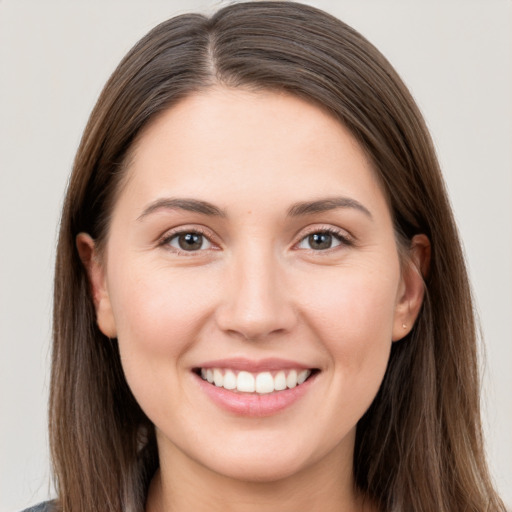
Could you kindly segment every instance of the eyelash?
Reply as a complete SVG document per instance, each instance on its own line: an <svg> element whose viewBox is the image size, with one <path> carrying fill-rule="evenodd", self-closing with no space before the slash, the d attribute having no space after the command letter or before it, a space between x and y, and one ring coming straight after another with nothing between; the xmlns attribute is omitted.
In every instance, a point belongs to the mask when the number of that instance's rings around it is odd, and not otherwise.
<svg viewBox="0 0 512 512"><path fill-rule="evenodd" d="M187 256L194 256L198 253L202 252L205 250L192 251L188 251L176 248L170 246L170 242L174 239L182 235L192 234L201 235L213 245L217 245L212 241L211 233L204 229L195 225L193 228L187 229L179 228L179 230L168 232L164 236L160 238L157 245L165 248L177 254Z"/></svg>
<svg viewBox="0 0 512 512"><path fill-rule="evenodd" d="M173 252L180 255L193 256L205 251L205 249L193 251L188 251L169 246L170 242L181 235L194 234L203 236L211 245L217 245L212 239L211 233L200 227L195 227L188 229L179 228L178 230L167 233L159 239L158 246L164 247ZM302 249L315 253L328 253L340 246L349 247L354 245L353 239L343 231L328 226L311 229L303 234L299 241L292 246L296 247L310 236L316 234L327 234L332 236L340 242L337 246L319 250L311 249Z"/></svg>
<svg viewBox="0 0 512 512"><path fill-rule="evenodd" d="M347 233L343 231L329 226L319 227L321 228L316 227L306 232L301 238L294 246L295 247L297 246L310 236L316 234L327 234L332 236L340 242L338 246L332 247L325 249L320 250L308 249L303 249L318 254L325 253L329 253L333 250L340 246L349 247L354 246L354 241Z"/></svg>

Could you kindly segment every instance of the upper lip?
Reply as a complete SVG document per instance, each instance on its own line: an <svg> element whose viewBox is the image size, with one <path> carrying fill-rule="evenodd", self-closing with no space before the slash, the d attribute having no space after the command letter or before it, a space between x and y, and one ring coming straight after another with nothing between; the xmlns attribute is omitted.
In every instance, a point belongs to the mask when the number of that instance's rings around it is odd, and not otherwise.
<svg viewBox="0 0 512 512"><path fill-rule="evenodd" d="M209 361L199 364L194 368L202 368L206 369L211 368L220 368L251 372L252 373L256 373L266 371L272 371L290 369L302 370L305 369L314 369L311 365L304 364L296 361L277 358L267 358L258 360L254 360L243 358L228 358L224 359L221 359Z"/></svg>

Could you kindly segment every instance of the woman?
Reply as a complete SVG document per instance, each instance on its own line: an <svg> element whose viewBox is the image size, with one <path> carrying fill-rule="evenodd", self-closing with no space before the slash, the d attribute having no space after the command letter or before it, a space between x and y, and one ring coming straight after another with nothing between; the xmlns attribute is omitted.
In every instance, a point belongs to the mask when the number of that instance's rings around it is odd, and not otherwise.
<svg viewBox="0 0 512 512"><path fill-rule="evenodd" d="M155 28L130 51L108 82L92 114L77 155L63 213L56 268L53 363L50 412L51 440L58 496L54 510L292 510L504 510L489 481L483 453L479 419L475 332L468 282L455 226L428 132L411 96L387 61L358 33L321 11L291 2L256 2L228 6L209 19L195 14L175 18Z"/></svg>

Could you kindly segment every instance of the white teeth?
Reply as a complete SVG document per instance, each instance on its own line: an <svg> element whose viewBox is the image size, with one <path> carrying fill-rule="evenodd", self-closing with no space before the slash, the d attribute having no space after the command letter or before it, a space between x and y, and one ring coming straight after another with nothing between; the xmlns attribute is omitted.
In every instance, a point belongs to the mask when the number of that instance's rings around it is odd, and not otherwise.
<svg viewBox="0 0 512 512"><path fill-rule="evenodd" d="M283 370L279 371L273 375L268 371L262 372L255 374L245 371L241 371L237 374L232 370L224 370L220 368L203 368L200 372L202 378L217 387L222 387L228 390L235 390L240 392L266 394L287 389L291 389L297 386L304 383L311 373L311 370L304 370L297 372L297 370L291 370L287 372Z"/></svg>
<svg viewBox="0 0 512 512"><path fill-rule="evenodd" d="M274 380L270 372L264 372L258 374L256 378L255 388L256 392L261 394L272 393L274 390Z"/></svg>
<svg viewBox="0 0 512 512"><path fill-rule="evenodd" d="M276 391L280 391L286 389L286 376L284 372L285 371L281 371L276 374L276 375L274 379L274 388Z"/></svg>
<svg viewBox="0 0 512 512"><path fill-rule="evenodd" d="M213 381L216 387L223 387L224 377L222 373L219 369L214 369L213 372Z"/></svg>
<svg viewBox="0 0 512 512"><path fill-rule="evenodd" d="M223 387L226 389L231 390L236 388L237 386L237 378L235 374L230 370L228 370L224 375L224 380Z"/></svg>
<svg viewBox="0 0 512 512"><path fill-rule="evenodd" d="M298 385L303 383L306 380L310 373L309 370L304 370L300 372L297 377L297 383Z"/></svg>
<svg viewBox="0 0 512 512"><path fill-rule="evenodd" d="M244 392L255 392L255 379L251 373L244 371L240 371L237 377L237 390Z"/></svg>
<svg viewBox="0 0 512 512"><path fill-rule="evenodd" d="M292 370L288 375L286 381L288 389L289 388L294 388L297 384L297 372L294 370Z"/></svg>

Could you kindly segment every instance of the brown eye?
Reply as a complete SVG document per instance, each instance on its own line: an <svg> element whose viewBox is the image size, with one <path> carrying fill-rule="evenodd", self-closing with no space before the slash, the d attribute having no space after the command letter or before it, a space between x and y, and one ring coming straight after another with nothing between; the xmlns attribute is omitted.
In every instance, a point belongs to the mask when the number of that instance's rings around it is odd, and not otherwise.
<svg viewBox="0 0 512 512"><path fill-rule="evenodd" d="M183 233L179 233L171 237L168 242L170 246L180 250L189 252L193 251L197 251L211 248L211 243L203 234L195 232L185 232Z"/></svg>
<svg viewBox="0 0 512 512"><path fill-rule="evenodd" d="M330 249L337 246L341 245L344 238L340 235L326 231L320 231L318 232L312 233L305 237L299 242L298 247L302 249L306 249L320 251Z"/></svg>
<svg viewBox="0 0 512 512"><path fill-rule="evenodd" d="M332 235L327 233L316 233L308 236L308 240L310 247L313 249L321 250L330 248L332 244Z"/></svg>

